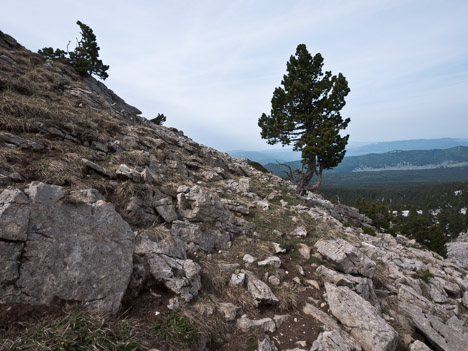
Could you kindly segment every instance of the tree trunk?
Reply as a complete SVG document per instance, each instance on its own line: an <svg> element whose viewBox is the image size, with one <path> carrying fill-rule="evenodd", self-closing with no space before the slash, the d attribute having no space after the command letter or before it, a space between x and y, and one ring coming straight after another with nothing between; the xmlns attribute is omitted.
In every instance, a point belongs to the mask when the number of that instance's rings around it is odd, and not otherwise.
<svg viewBox="0 0 468 351"><path fill-rule="evenodd" d="M318 189L321 185L322 181L322 175L323 171L324 170L320 169L317 171L315 164L313 164L307 171L303 176L301 180L298 184L297 193L301 196L305 194L307 190L313 191ZM317 174L317 183L312 186L310 185L310 181L311 181L315 173L316 176Z"/></svg>

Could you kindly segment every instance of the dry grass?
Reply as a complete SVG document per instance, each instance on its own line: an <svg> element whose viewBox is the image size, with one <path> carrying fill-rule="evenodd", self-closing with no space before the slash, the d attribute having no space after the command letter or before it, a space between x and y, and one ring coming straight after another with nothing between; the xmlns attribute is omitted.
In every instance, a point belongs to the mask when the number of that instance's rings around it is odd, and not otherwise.
<svg viewBox="0 0 468 351"><path fill-rule="evenodd" d="M149 154L139 150L133 151L126 151L113 155L112 159L112 163L117 164L125 164L131 167L143 167L149 164L150 158Z"/></svg>
<svg viewBox="0 0 468 351"><path fill-rule="evenodd" d="M288 311L297 309L299 305L298 290L297 286L294 284L290 285L284 284L277 288L274 292L280 302L278 308L283 311Z"/></svg>
<svg viewBox="0 0 468 351"><path fill-rule="evenodd" d="M43 159L39 162L38 171L39 180L48 184L65 185L70 185L74 183L81 183L81 179L83 178L84 167L79 156L75 154L69 154L61 158Z"/></svg>

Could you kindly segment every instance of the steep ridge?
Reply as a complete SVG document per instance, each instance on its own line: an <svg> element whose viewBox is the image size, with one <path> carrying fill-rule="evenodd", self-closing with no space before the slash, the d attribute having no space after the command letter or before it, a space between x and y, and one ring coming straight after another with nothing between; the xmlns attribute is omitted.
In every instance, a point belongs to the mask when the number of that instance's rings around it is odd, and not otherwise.
<svg viewBox="0 0 468 351"><path fill-rule="evenodd" d="M294 192L294 185L274 175L255 170L243 159L237 159L195 142L179 131L156 125L139 116L140 112L93 78L83 79L64 63L46 61L22 47L10 36L0 33L0 334L0 350L22 346L18 334L28 339L32 324L21 317L27 306L48 306L50 315L71 309L87 309L127 320L135 329L137 343L134 349L252 350L468 350L468 275L465 269L417 246L414 241L378 232L373 236L362 233L372 222L352 208L333 204L313 193L299 198ZM196 331L196 337L176 340L177 333L167 334L154 331L168 311L188 320Z"/></svg>

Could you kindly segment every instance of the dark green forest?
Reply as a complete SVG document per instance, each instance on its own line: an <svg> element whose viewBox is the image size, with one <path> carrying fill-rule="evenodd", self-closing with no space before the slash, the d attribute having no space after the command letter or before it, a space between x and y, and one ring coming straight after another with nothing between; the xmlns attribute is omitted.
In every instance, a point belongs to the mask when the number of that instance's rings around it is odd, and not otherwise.
<svg viewBox="0 0 468 351"><path fill-rule="evenodd" d="M382 184L378 187L362 187L322 188L320 192L323 196L336 203L341 203L355 207L372 219L375 226L394 234L400 233L414 239L419 243L443 256L446 255L445 243L456 238L462 232L468 231L468 214L465 210L468 206L468 182L452 182L454 183L430 184L416 186L412 184L403 184L387 187Z"/></svg>

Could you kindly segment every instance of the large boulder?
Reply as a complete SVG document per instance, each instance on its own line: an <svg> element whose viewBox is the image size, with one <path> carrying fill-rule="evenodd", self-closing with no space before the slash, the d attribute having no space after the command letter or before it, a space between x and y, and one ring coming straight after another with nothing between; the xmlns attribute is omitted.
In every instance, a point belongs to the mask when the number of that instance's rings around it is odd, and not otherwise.
<svg viewBox="0 0 468 351"><path fill-rule="evenodd" d="M374 261L373 261L363 254L355 247L343 239L337 239L335 240L320 240L316 242L315 247L320 255L329 262L336 268L342 272L353 274L360 274L369 278L372 278L375 270L376 265Z"/></svg>
<svg viewBox="0 0 468 351"><path fill-rule="evenodd" d="M399 305L399 311L407 317L413 327L425 336L430 343L436 350L451 351L464 351L468 350L468 333L463 327L463 322L458 320L455 316L450 319L445 323L439 318L429 313L417 305L400 302Z"/></svg>
<svg viewBox="0 0 468 351"><path fill-rule="evenodd" d="M365 351L394 351L397 345L398 335L394 329L381 317L376 309L368 302L347 287L338 287L333 284L325 283L328 301L331 312L346 328L350 329L351 334L361 345Z"/></svg>
<svg viewBox="0 0 468 351"><path fill-rule="evenodd" d="M54 305L77 303L108 313L116 313L120 306L121 300L127 288L132 271L132 257L134 246L134 235L128 224L121 217L110 203L105 202L96 190L88 190L72 193L70 197L64 198L62 187L33 182L24 193L19 190L5 190L0 196L0 237L1 241L0 252L0 303L16 303Z"/></svg>

